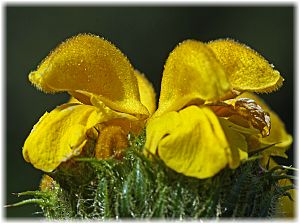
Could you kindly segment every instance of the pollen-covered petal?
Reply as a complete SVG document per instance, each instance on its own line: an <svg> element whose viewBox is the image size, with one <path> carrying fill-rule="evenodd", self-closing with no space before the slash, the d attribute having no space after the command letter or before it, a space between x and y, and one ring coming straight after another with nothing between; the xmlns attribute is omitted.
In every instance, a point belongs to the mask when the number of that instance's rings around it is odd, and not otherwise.
<svg viewBox="0 0 300 224"><path fill-rule="evenodd" d="M264 111L267 111L270 115L271 124L272 128L271 127L269 136L262 138L258 138L256 139L260 142L261 146L266 146L274 144L276 144L262 152L264 153L263 154L267 155L287 157L285 154L285 152L289 147L292 143L293 139L291 135L287 133L286 129L284 124L278 115L269 108L265 102L256 95L252 93L245 92L238 97L239 98L247 97L248 98L254 99L256 103L260 105Z"/></svg>
<svg viewBox="0 0 300 224"><path fill-rule="evenodd" d="M228 142L218 119L211 110L205 107L190 106L177 112L170 112L158 117L149 120L146 129L146 140L145 149L153 153L155 153L165 162L167 166L174 170L187 176L190 176L202 179L210 177L215 175L229 163L229 158L230 156L234 161L237 156L232 157ZM236 167L236 163L232 161L232 166Z"/></svg>
<svg viewBox="0 0 300 224"><path fill-rule="evenodd" d="M259 54L255 51L251 49L247 46L234 41L229 39L219 40L213 41L208 43L207 46L211 48L220 62L222 64L228 75L229 80L234 90L243 91L266 92L271 92L278 89L282 85L283 79L278 71L274 69L272 65L271 65Z"/></svg>
<svg viewBox="0 0 300 224"><path fill-rule="evenodd" d="M201 42L193 40L186 40L177 46L170 54L166 62L163 73L158 110L155 114L156 117L163 113L171 111L177 111L188 105L201 104L207 100L218 100L225 96L231 88L225 71L215 56L211 49Z"/></svg>
<svg viewBox="0 0 300 224"><path fill-rule="evenodd" d="M49 113L46 112L40 119L38 123L34 126L30 134L26 140L23 147L23 156L26 161L31 163L36 168L47 172L51 172L63 162L68 160L71 158L80 154L87 140L86 135L87 130L99 123L103 122L116 116L115 114L106 113L93 106L80 104L63 104Z"/></svg>
<svg viewBox="0 0 300 224"><path fill-rule="evenodd" d="M156 109L156 95L153 87L151 83L147 79L143 73L142 75L139 71L135 70L135 74L137 78L139 89L141 103L147 108L151 116L155 111Z"/></svg>
<svg viewBox="0 0 300 224"><path fill-rule="evenodd" d="M129 61L123 53L111 43L97 36L82 34L69 39L58 46L39 66L37 70L30 73L29 78L34 85L45 92L56 92L67 91L71 93L78 90L89 92L99 96L106 105L115 110L132 114L137 114L148 115L147 110L140 101L138 85L133 68ZM82 102L80 95L74 96Z"/></svg>

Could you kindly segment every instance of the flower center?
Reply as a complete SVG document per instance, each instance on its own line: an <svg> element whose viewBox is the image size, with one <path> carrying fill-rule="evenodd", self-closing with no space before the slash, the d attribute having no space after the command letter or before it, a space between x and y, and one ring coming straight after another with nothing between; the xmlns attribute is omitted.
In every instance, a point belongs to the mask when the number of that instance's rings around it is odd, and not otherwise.
<svg viewBox="0 0 300 224"><path fill-rule="evenodd" d="M113 125L97 124L96 126L91 129L87 131L87 137L95 141L94 147L92 147L94 156L98 159L107 159L113 156L114 157L118 159L122 159L122 152L129 146L128 137L128 132L125 131L122 127L117 125Z"/></svg>

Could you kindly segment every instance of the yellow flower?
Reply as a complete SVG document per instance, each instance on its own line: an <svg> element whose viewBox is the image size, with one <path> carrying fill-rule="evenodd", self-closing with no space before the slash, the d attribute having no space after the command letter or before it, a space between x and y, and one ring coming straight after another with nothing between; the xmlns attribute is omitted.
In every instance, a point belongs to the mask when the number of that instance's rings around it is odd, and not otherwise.
<svg viewBox="0 0 300 224"><path fill-rule="evenodd" d="M95 153L96 157L104 158L117 153L113 152L127 146L127 135L129 131L138 132L143 128L145 121L155 110L155 94L153 88L145 77L134 69L122 52L109 42L94 35L83 34L69 39L60 45L39 65L38 69L29 74L29 80L39 89L47 93L53 93L65 91L74 97L71 101L56 108L49 113L45 113L34 127L25 142L23 148L23 155L26 161L30 162L36 168L46 172L50 172L57 168L61 163L83 153L88 144L89 137L96 140Z"/></svg>
<svg viewBox="0 0 300 224"><path fill-rule="evenodd" d="M240 161L248 157L248 153L262 148L267 145L269 149L264 152L265 156L272 155L285 156L284 152L291 143L292 137L286 133L284 126L278 117L272 112L253 94L246 92L254 92L261 93L274 91L282 85L283 79L277 71L258 53L246 46L231 40L220 40L204 43L193 40L187 40L178 45L169 55L164 68L158 109L146 124L146 141L145 148L148 153L158 155L170 168L185 175L200 178L207 178L215 175L222 169L227 166L233 169L239 167ZM270 116L272 121L272 128L271 130Z"/></svg>
<svg viewBox="0 0 300 224"><path fill-rule="evenodd" d="M93 155L97 158L119 157L123 149L128 146L127 136L129 132L139 133L149 117L151 117L147 124L147 138L145 147L146 151L157 155L171 168L186 175L201 178L211 177L227 166L234 168L239 167L240 161L247 158L249 152L255 152L263 148L269 148L262 152L264 159L271 155L286 157L285 151L292 142L292 137L286 133L283 122L263 102L250 92L271 92L282 85L283 78L268 62L252 49L231 40L218 40L206 44L192 40L185 41L175 48L167 60L163 74L159 104L156 111L154 90L146 78L134 69L126 57L114 45L97 36L84 34L71 38L56 48L40 65L36 71L30 73L29 80L38 88L47 93L66 91L73 97L68 103L59 106L49 113L45 113L34 127L25 142L23 149L23 157L35 167L46 172L51 172L64 162L78 155ZM270 130L271 126L270 119L274 128Z"/></svg>

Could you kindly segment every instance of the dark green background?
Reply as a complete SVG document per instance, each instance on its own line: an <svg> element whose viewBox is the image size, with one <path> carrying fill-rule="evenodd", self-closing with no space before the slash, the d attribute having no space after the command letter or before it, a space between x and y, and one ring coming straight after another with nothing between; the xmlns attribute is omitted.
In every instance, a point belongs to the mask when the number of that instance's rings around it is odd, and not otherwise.
<svg viewBox="0 0 300 224"><path fill-rule="evenodd" d="M27 76L30 71L35 69L41 60L58 44L67 38L82 32L90 32L104 37L116 45L125 53L136 68L146 74L149 79L154 85L157 92L159 92L161 75L164 63L169 53L177 43L189 38L205 41L229 37L237 40L250 46L259 52L272 63L282 74L286 80L282 88L277 92L263 96L274 110L278 113L285 123L288 131L293 134L294 88L293 84L294 54L294 5L278 6L225 6L211 7L198 5L186 7L165 7L161 5L156 7L143 5L139 7L127 6L109 6L48 7L44 5L42 7L6 5L6 32L5 36L6 54L6 145L6 192L6 198L5 203L9 204L20 200L11 193L37 189L42 173L24 161L21 152L23 143L33 126L45 111L51 111L54 107L63 103L69 98L66 94L47 95L37 90L29 83ZM32 206L25 206L18 208L10 208L5 210L5 216L10 217L38 217L34 213L38 207ZM293 162L293 150L291 148L288 154Z"/></svg>

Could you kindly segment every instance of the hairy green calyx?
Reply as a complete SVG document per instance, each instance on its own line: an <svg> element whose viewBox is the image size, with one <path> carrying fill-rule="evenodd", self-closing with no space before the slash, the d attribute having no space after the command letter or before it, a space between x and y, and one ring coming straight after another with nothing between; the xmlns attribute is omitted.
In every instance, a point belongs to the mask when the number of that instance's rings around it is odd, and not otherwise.
<svg viewBox="0 0 300 224"><path fill-rule="evenodd" d="M18 195L33 195L32 199L25 200L14 205L21 205L29 203L35 203L39 205L45 217L52 219L103 219L142 218L161 218L192 219L226 217L279 217L284 215L277 207L279 197L291 196L287 191L293 188L293 185L284 187L279 185L278 180L294 178L287 175L287 171L280 166L268 171L259 166L258 160L253 157L234 170L227 168L214 177L202 180L185 176L177 173L165 166L163 162L156 157L149 159L142 152L145 141L145 133L135 138L131 138L129 148L122 159L97 160L93 158L80 158L76 160L78 171L70 173L64 170L51 174L54 180L43 190L23 192Z"/></svg>

